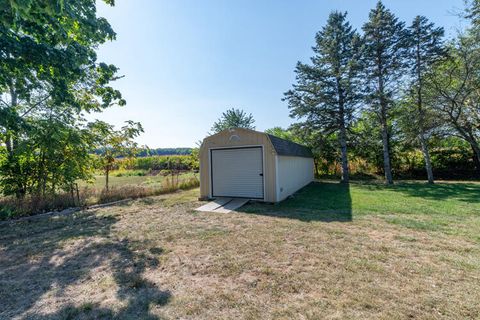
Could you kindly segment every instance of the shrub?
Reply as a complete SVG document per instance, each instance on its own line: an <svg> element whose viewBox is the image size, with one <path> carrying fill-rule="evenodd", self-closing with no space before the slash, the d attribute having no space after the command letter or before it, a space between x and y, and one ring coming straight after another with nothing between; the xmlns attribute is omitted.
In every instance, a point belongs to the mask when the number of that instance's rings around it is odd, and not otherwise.
<svg viewBox="0 0 480 320"><path fill-rule="evenodd" d="M148 173L147 172L146 170L132 170L120 169L115 171L112 174L112 176L119 177L140 176L144 176Z"/></svg>
<svg viewBox="0 0 480 320"><path fill-rule="evenodd" d="M141 157L133 159L123 159L118 161L118 165L120 169L139 170L144 170L146 171L151 170L155 171L166 170L183 170L181 171L191 170L198 166L196 163L197 161L194 156L188 155L174 155L172 156L159 156Z"/></svg>

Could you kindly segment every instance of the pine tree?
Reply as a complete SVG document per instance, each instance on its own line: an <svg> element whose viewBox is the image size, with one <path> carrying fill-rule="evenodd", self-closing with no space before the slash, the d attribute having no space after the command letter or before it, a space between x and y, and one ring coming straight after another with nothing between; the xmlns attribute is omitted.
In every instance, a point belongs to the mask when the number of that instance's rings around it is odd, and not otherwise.
<svg viewBox="0 0 480 320"><path fill-rule="evenodd" d="M406 69L406 34L403 21L401 22L379 1L374 9L372 9L369 15L369 21L363 25L364 36L363 40L364 46L362 62L365 74L366 84L366 101L377 115L381 127L383 150L383 156L385 177L388 184L393 184L393 178L391 164L389 123L391 110L393 106L393 101L398 92L399 84L404 72Z"/></svg>
<svg viewBox="0 0 480 320"><path fill-rule="evenodd" d="M333 133L337 135L341 153L342 167L342 182L349 183L349 174L347 150L347 131L352 122L354 110L360 101L358 81L359 67L358 61L360 49L360 37L346 19L347 13L331 12L327 24L321 31L316 34L316 45L312 48L315 54L311 59L311 65L298 62L296 69L296 84L293 85L293 89L285 93L285 98L291 110L290 116L307 120L302 124L309 129L320 130L324 135Z"/></svg>
<svg viewBox="0 0 480 320"><path fill-rule="evenodd" d="M434 183L433 171L429 152L427 136L429 129L428 111L424 102L425 90L424 79L429 68L445 54L445 50L442 42L442 38L444 34L443 28L438 28L425 17L421 16L417 16L408 30L412 79L412 96L415 102L415 107L410 111L413 126L421 147L424 158L427 175L429 183Z"/></svg>
<svg viewBox="0 0 480 320"><path fill-rule="evenodd" d="M470 20L472 24L472 28L474 33L477 38L479 37L480 29L480 0L472 0L467 9L467 13L466 18Z"/></svg>

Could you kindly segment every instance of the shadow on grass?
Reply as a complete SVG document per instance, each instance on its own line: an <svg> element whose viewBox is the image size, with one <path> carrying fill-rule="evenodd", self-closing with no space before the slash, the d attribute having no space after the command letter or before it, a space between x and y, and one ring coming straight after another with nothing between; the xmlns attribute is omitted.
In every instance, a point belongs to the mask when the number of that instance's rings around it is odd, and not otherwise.
<svg viewBox="0 0 480 320"><path fill-rule="evenodd" d="M168 290L161 290L153 283L143 278L142 274L148 268L156 267L159 263L155 253L162 254L163 248L153 248L153 254L145 244L124 239L116 239L111 233L112 226L118 221L114 216L98 216L91 212L83 212L75 215L51 217L33 222L29 221L16 222L0 225L0 294L1 307L0 311L0 319L16 318L39 319L97 319L126 318L157 319L150 311L150 307L166 305L172 296ZM77 301L61 305L57 310L54 303L47 314L39 314L37 309L39 300L52 299L56 301L66 301L67 297ZM122 302L120 307L100 306L97 301L113 295ZM86 284L88 292L79 290L78 296L72 296L73 291ZM99 267L106 274L102 277L92 272Z"/></svg>
<svg viewBox="0 0 480 320"><path fill-rule="evenodd" d="M454 199L471 203L476 202L480 202L480 184L470 183L441 183L431 184L420 182L404 182L400 181L392 186L387 186L382 183L370 183L372 182L360 183L362 188L374 191L377 190L390 190L402 193L408 196L434 200Z"/></svg>
<svg viewBox="0 0 480 320"><path fill-rule="evenodd" d="M331 222L336 221L345 222L352 221L352 204L349 185L333 182L323 183L314 182L300 190L291 197L277 204L252 203L239 209L239 211L247 213L295 219L308 222L313 221L318 221Z"/></svg>

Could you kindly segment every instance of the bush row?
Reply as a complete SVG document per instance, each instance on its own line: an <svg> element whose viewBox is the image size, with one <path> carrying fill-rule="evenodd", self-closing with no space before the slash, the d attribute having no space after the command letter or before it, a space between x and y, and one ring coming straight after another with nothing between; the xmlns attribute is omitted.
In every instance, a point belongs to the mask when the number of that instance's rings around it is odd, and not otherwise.
<svg viewBox="0 0 480 320"><path fill-rule="evenodd" d="M174 155L172 156L157 156L141 157L130 159L121 159L117 161L117 169L136 170L152 170L156 171L165 170L177 170L181 171L192 170L198 170L198 158L194 155Z"/></svg>
<svg viewBox="0 0 480 320"><path fill-rule="evenodd" d="M466 179L479 178L479 173L475 167L475 163L473 159L473 154L470 150L461 148L439 148L431 150L431 160L435 178L438 179ZM392 167L395 178L403 179L426 179L426 174L423 156L419 150L405 152L397 151L392 160ZM365 177L366 178L382 178L383 173L381 164L383 163L381 159L377 165L359 157L352 157L349 162L350 173L353 179ZM332 176L340 176L341 170L341 164L339 160L333 162L329 162L323 159L316 159L317 176L321 177Z"/></svg>

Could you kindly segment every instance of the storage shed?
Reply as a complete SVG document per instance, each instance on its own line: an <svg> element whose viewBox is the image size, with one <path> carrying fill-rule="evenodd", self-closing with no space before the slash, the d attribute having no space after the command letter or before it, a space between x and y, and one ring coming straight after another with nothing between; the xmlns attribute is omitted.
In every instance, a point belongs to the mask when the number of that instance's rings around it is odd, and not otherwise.
<svg viewBox="0 0 480 320"><path fill-rule="evenodd" d="M314 166L312 152L306 147L265 133L242 128L235 128L226 130L205 138L200 148L200 198L205 200L220 197L232 197L245 198L268 202L279 202L311 182L314 178Z"/></svg>

